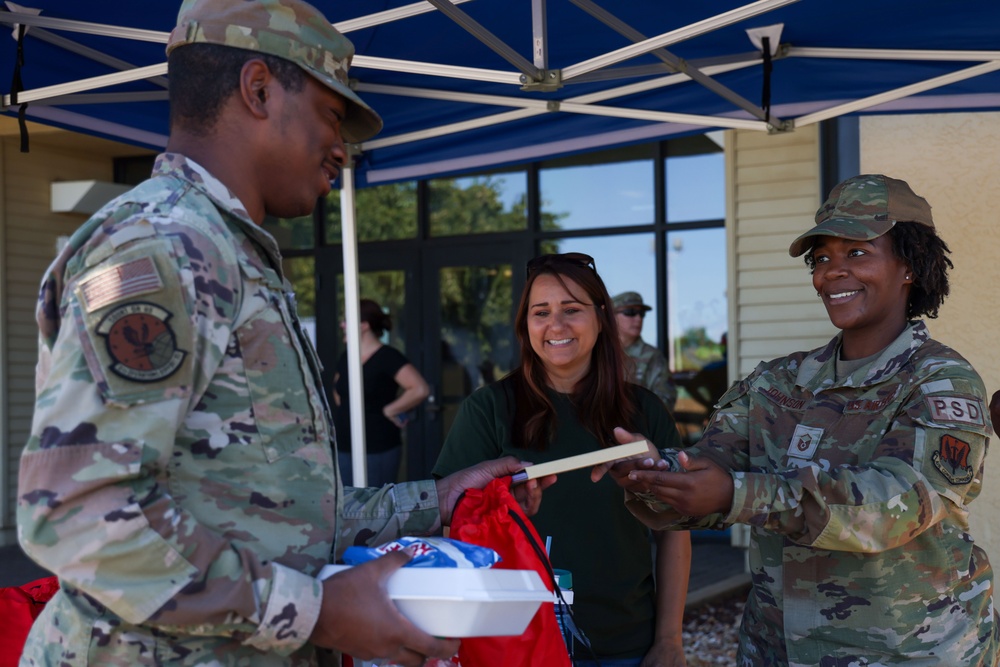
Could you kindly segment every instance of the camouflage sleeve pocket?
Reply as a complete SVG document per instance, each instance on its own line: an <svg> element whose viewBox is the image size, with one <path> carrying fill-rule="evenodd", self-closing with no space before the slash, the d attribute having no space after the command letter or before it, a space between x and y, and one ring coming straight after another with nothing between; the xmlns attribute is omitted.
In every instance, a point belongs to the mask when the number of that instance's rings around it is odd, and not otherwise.
<svg viewBox="0 0 1000 667"><path fill-rule="evenodd" d="M168 246L159 241L141 244L118 253L84 273L74 284L69 305L88 367L105 401L122 407L187 395L191 389L194 349L193 328L176 267Z"/></svg>

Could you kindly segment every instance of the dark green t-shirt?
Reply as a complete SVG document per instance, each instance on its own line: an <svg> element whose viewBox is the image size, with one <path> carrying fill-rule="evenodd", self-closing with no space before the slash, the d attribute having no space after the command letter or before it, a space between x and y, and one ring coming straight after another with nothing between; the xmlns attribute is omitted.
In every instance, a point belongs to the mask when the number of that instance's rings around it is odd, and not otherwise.
<svg viewBox="0 0 1000 667"><path fill-rule="evenodd" d="M653 642L655 610L652 547L648 530L625 509L623 490L607 477L595 484L589 480L590 468L560 474L558 482L544 492L540 512L531 518L541 538L552 537L550 556L553 567L570 570L573 576L574 612L578 625L587 633L599 658L643 657ZM508 404L505 392L511 391L507 379L477 390L462 403L432 474L441 477L482 461L510 454L536 464L599 449L599 442L580 424L568 395L549 392L556 408L558 426L555 439L544 452L512 448L510 434L512 403ZM676 426L660 400L650 391L632 384L639 406L638 429L660 448L681 446Z"/></svg>

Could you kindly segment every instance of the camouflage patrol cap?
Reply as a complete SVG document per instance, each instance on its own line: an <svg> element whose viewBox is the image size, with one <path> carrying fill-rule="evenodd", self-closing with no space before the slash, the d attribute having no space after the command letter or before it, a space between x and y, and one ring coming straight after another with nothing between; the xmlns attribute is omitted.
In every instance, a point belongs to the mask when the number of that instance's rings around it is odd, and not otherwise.
<svg viewBox="0 0 1000 667"><path fill-rule="evenodd" d="M645 311L652 310L652 307L644 304L640 294L633 291L627 291L614 296L612 300L615 308L638 307Z"/></svg>
<svg viewBox="0 0 1000 667"><path fill-rule="evenodd" d="M792 257L800 256L810 249L818 236L830 236L859 240L870 240L885 234L898 222L914 222L933 227L931 208L927 201L915 193L905 181L877 174L868 174L849 178L836 186L816 214L816 226L800 236L790 245L789 252Z"/></svg>
<svg viewBox="0 0 1000 667"><path fill-rule="evenodd" d="M320 82L344 97L347 102L347 115L341 128L346 141L357 143L376 135L382 129L382 120L348 85L348 69L354 54L354 45L335 29L317 9L301 0L184 0L179 11L176 27L171 32L166 49L167 53L180 46L196 43L211 43L254 51L280 57L295 63Z"/></svg>

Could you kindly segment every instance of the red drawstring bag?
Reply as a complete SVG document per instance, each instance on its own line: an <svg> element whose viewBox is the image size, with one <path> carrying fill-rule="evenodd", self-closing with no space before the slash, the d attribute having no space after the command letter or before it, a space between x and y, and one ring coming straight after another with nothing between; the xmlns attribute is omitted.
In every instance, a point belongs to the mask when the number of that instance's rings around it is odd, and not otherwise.
<svg viewBox="0 0 1000 667"><path fill-rule="evenodd" d="M555 591L555 577L550 563L537 533L510 492L511 477L493 479L483 490L468 489L454 508L449 536L454 539L494 549L502 558L495 568L537 571L548 589ZM545 602L539 609L521 636L467 638L462 640L459 653L461 667L570 667L571 663L551 602Z"/></svg>
<svg viewBox="0 0 1000 667"><path fill-rule="evenodd" d="M2 623L0 630L0 667L17 667L29 632L34 621L44 608L45 604L59 589L58 579L53 576L36 580L18 587L8 587L0 588L0 619Z"/></svg>

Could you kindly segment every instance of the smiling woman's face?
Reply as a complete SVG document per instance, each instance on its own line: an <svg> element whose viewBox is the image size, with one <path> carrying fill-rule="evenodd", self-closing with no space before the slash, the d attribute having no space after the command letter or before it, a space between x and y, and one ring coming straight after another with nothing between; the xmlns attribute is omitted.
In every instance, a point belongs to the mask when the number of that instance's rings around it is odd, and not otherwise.
<svg viewBox="0 0 1000 667"><path fill-rule="evenodd" d="M850 350L852 355L844 358L862 358L879 351L895 339L906 325L906 309L912 281L907 265L893 252L892 241L887 233L869 242L826 236L819 237L812 251L815 267L812 278L814 286L822 299L832 323L844 332L844 351Z"/></svg>
<svg viewBox="0 0 1000 667"><path fill-rule="evenodd" d="M571 391L576 381L585 376L589 370L592 352L600 332L600 325L594 304L580 300L587 299L586 292L575 282L563 276L564 287L554 275L542 274L534 280L529 294L527 329L531 346L543 364L551 386L561 391Z"/></svg>

